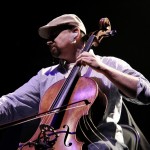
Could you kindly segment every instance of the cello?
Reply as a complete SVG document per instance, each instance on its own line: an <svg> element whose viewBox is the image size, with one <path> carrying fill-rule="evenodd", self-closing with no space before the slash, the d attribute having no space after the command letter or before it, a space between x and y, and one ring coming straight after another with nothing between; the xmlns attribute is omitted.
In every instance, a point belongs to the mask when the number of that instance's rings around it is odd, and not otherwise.
<svg viewBox="0 0 150 150"><path fill-rule="evenodd" d="M89 138L88 134L91 133L98 138L104 138L97 134L96 125L96 119L92 119L93 114L92 110L98 105L100 106L99 112L100 116L98 117L102 118L104 114L107 107L107 99L106 95L102 92L97 83L95 79L93 78L84 77L80 76L80 72L83 66L75 64L70 73L68 77L59 81L55 83L47 89L40 102L39 110L39 114L47 114L43 116L42 115L40 123L36 131L32 137L28 141L24 143L20 143L18 150L57 150L61 149L64 150L79 150L83 149L85 143L89 143L94 142ZM101 41L104 37L108 37L114 34L111 30L110 22L108 18L102 18L100 21L100 30L92 32L89 36L83 51L89 51L92 46L98 46Z"/></svg>

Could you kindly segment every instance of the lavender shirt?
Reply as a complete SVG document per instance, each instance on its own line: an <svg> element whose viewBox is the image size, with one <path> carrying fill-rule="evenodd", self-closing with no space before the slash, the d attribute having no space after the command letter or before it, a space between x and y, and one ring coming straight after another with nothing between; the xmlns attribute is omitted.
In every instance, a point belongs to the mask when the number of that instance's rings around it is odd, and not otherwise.
<svg viewBox="0 0 150 150"><path fill-rule="evenodd" d="M59 65L49 67L45 68L42 69L26 83L19 88L13 92L6 95L3 95L0 99L0 122L1 124L18 119L36 114L38 113L39 109L39 103L47 89L53 84L58 81L62 79L66 78L70 70L69 69L67 73L60 72L58 71ZM122 106L122 99L123 95L119 92L118 88L108 79L102 74L97 72L93 70L90 67L86 66L81 70L81 76L89 77L93 77L97 78L97 82L100 87L105 94L106 94L108 101L108 105L106 114L106 121L109 122L115 122L118 129L115 137L118 141L123 142L122 131L119 125L117 125L118 122L120 117ZM129 64L122 60L115 57L104 57L106 56L101 57L97 55L97 59L98 59L104 63L122 72L135 76L139 78L139 82L137 88L137 90L136 99L132 99L126 98L128 100L134 103L136 103L140 105L147 104L145 105L150 104L150 84L148 80L140 73L132 68ZM69 68L71 69L71 64Z"/></svg>

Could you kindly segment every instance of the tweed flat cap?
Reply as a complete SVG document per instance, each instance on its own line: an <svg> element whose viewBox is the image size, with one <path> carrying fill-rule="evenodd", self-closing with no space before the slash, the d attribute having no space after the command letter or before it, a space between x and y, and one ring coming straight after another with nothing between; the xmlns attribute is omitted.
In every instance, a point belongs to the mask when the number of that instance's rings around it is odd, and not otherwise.
<svg viewBox="0 0 150 150"><path fill-rule="evenodd" d="M50 36L50 31L54 28L60 25L71 25L79 27L81 31L85 33L86 35L86 29L83 23L79 17L77 15L73 14L65 14L63 15L62 15L58 17L55 18L45 25L41 27L40 27L38 31L40 36L45 39L48 39Z"/></svg>

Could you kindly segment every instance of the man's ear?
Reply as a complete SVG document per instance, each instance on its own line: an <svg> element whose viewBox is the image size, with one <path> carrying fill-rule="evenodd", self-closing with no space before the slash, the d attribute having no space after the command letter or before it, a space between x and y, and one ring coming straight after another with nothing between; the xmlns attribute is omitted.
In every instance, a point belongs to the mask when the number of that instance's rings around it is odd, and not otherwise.
<svg viewBox="0 0 150 150"><path fill-rule="evenodd" d="M76 38L78 35L78 33L76 32L72 32L70 39L70 40L72 43L76 43Z"/></svg>
<svg viewBox="0 0 150 150"><path fill-rule="evenodd" d="M79 35L80 29L76 27L77 28L74 28L72 32L73 32L73 37L75 38Z"/></svg>
<svg viewBox="0 0 150 150"><path fill-rule="evenodd" d="M72 43L76 43L76 39L79 34L80 30L78 28L74 28L72 31L71 35L71 39L70 39Z"/></svg>
<svg viewBox="0 0 150 150"><path fill-rule="evenodd" d="M73 32L73 36L72 34L73 38L74 39L77 37L78 33L79 32Z"/></svg>

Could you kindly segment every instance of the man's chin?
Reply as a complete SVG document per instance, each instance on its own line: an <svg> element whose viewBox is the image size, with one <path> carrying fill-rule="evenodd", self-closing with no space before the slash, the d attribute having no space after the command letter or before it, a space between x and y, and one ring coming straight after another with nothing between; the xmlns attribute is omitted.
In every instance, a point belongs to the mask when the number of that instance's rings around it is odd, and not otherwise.
<svg viewBox="0 0 150 150"><path fill-rule="evenodd" d="M55 58L59 58L60 54L59 52L55 50L51 50L51 55Z"/></svg>
<svg viewBox="0 0 150 150"><path fill-rule="evenodd" d="M59 58L60 55L57 53L51 53L54 58Z"/></svg>

